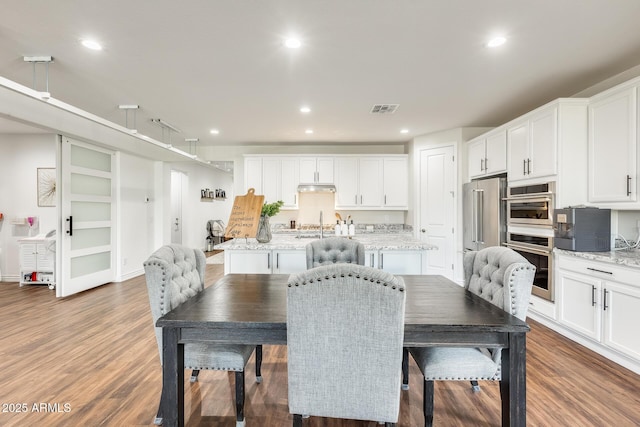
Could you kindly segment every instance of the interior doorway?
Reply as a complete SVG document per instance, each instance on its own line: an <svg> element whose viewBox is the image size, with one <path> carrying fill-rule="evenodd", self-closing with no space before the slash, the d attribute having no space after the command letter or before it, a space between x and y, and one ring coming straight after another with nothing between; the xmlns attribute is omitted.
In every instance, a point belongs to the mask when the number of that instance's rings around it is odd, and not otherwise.
<svg viewBox="0 0 640 427"><path fill-rule="evenodd" d="M428 274L442 275L452 280L454 279L455 266L456 238L455 226L456 210L456 174L455 145L448 145L435 148L420 150L420 177L419 181L420 211L419 237L423 240L438 247L438 249L429 251L427 257L427 268Z"/></svg>
<svg viewBox="0 0 640 427"><path fill-rule="evenodd" d="M188 187L188 176L183 172L176 170L171 170L171 243L178 244L182 244L183 236L183 194L186 194L186 190Z"/></svg>

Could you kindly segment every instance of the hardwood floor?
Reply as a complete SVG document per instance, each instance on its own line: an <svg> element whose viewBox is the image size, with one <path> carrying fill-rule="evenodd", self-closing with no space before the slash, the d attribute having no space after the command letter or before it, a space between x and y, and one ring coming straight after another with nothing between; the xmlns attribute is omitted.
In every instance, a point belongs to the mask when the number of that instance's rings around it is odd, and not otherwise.
<svg viewBox="0 0 640 427"><path fill-rule="evenodd" d="M53 292L44 287L20 287L15 283L0 283L0 426L152 426L161 391L161 370L143 276L122 283L108 285L65 299L56 299ZM635 374L564 338L531 320L532 331L528 336L527 406L529 426L640 426L640 376ZM264 346L263 384L256 384L253 359L249 364L246 375L246 421L248 427L257 426L278 427L292 425L287 405L286 346ZM435 426L500 426L500 409L498 383L481 382L482 392L473 394L467 382L435 382ZM189 426L235 426L233 374L203 370L196 384L185 383L185 408ZM410 390L402 393L399 426L422 426L422 380L417 367L412 360ZM349 427L378 425L373 422L309 418L304 426ZM207 265L207 285L222 276L223 265Z"/></svg>

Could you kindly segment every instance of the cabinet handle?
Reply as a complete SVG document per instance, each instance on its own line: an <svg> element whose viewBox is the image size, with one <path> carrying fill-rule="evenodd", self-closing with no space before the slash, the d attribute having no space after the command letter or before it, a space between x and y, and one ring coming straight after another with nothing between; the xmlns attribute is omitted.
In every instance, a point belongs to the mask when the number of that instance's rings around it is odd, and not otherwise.
<svg viewBox="0 0 640 427"><path fill-rule="evenodd" d="M480 170L482 171L484 170L483 166L484 160L482 159L480 159Z"/></svg>
<svg viewBox="0 0 640 427"><path fill-rule="evenodd" d="M603 270L593 268L589 267L586 269L594 272L606 274L613 275L613 272L611 272Z"/></svg>
<svg viewBox="0 0 640 427"><path fill-rule="evenodd" d="M360 199L360 204L364 203L363 202L363 197L361 194Z"/></svg>
<svg viewBox="0 0 640 427"><path fill-rule="evenodd" d="M267 265L268 269L271 269L271 255L270 253L266 254L268 255L267 260Z"/></svg>
<svg viewBox="0 0 640 427"><path fill-rule="evenodd" d="M276 253L276 269L279 269L279 253Z"/></svg>
<svg viewBox="0 0 640 427"><path fill-rule="evenodd" d="M592 285L592 306L595 306L596 304L596 287Z"/></svg>
<svg viewBox="0 0 640 427"><path fill-rule="evenodd" d="M484 170L487 171L488 169L488 160L486 157L484 160Z"/></svg>
<svg viewBox="0 0 640 427"><path fill-rule="evenodd" d="M608 292L605 288L604 291L604 295L603 306L603 310L605 310L606 311L608 307L607 302L607 298Z"/></svg>
<svg viewBox="0 0 640 427"><path fill-rule="evenodd" d="M385 193L384 198L384 203L386 206L387 202L387 198Z"/></svg>
<svg viewBox="0 0 640 427"><path fill-rule="evenodd" d="M383 253L380 253L380 261L379 265L380 263L379 268L382 269L383 269Z"/></svg>
<svg viewBox="0 0 640 427"><path fill-rule="evenodd" d="M631 176L629 175L626 176L627 195L628 196L632 195L631 194L631 191L630 186Z"/></svg>
<svg viewBox="0 0 640 427"><path fill-rule="evenodd" d="M527 159L527 174L531 174L530 167L531 160L529 159Z"/></svg>
<svg viewBox="0 0 640 427"><path fill-rule="evenodd" d="M528 174L526 172L526 159L523 159L523 175L524 175Z"/></svg>

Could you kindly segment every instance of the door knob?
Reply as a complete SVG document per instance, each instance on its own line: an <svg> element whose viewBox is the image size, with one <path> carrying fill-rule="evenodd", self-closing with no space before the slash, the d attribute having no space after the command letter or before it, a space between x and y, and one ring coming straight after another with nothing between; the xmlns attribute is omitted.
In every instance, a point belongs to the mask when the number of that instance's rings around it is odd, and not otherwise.
<svg viewBox="0 0 640 427"><path fill-rule="evenodd" d="M426 233L426 229L422 228L421 231L422 233Z"/></svg>

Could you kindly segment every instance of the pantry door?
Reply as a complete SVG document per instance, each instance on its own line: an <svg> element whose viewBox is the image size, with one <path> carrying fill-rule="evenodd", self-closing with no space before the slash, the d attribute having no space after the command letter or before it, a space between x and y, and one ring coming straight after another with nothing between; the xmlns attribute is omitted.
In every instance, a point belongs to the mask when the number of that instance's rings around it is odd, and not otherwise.
<svg viewBox="0 0 640 427"><path fill-rule="evenodd" d="M61 244L60 271L58 276L61 280L57 284L57 297L64 297L111 282L115 277L115 238L116 212L115 153L92 145L73 140L63 136L62 140L60 164L61 172L61 217L62 221Z"/></svg>

